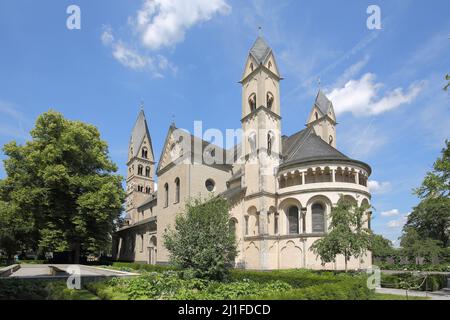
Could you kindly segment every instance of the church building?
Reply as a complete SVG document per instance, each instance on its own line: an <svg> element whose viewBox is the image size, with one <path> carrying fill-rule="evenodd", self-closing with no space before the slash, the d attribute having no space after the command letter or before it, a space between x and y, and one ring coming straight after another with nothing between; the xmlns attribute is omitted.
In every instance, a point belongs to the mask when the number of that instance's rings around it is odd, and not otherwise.
<svg viewBox="0 0 450 320"><path fill-rule="evenodd" d="M128 172L126 182L126 224L113 235L113 254L115 259L153 264L167 264L171 256L163 244L163 234L168 227L174 224L176 215L184 210L186 201L193 197L221 196L228 200L230 207L230 221L236 233L237 248L239 252L235 262L236 267L262 270L300 268L337 270L344 269L344 256L339 256L335 263L322 264L320 260L310 249L311 245L326 234L329 227L331 210L342 196L358 204L370 204L371 197L367 184L372 169L368 164L348 157L337 150L337 120L332 103L320 89L306 118L306 127L289 136L282 135L281 126L280 82L282 78L273 51L260 35L249 52L240 84L242 85L241 143L230 149L226 150L177 128L174 123L169 127L164 145L157 164L155 157L149 128L143 109L139 114L132 132L128 152ZM364 257L351 258L347 266L352 269L363 269L373 264L369 251ZM365 225L370 228L371 212L368 210ZM158 183L158 190L155 189L155 175Z"/></svg>

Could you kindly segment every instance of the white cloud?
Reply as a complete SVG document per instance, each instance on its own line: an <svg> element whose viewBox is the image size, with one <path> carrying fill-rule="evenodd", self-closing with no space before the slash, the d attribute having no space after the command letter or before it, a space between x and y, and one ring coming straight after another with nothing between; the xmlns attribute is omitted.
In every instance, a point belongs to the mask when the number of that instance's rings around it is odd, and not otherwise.
<svg viewBox="0 0 450 320"><path fill-rule="evenodd" d="M333 103L337 114L341 114L347 112L351 112L355 115L377 115L394 109L404 104L412 102L418 95L421 91L424 83L415 83L411 84L406 92L401 87L388 92L382 97L380 97L380 90L385 84L375 82L375 75L372 73L366 73L358 80L350 80L342 87L334 89L328 93L328 97Z"/></svg>
<svg viewBox="0 0 450 320"><path fill-rule="evenodd" d="M136 48L132 48L125 43L119 40L115 40L110 27L106 26L101 36L101 40L104 45L112 48L114 58L124 66L134 70L149 70L157 77L163 77L162 72L169 70L175 73L176 69L170 61L165 57L161 55L150 56L150 55L140 53Z"/></svg>
<svg viewBox="0 0 450 320"><path fill-rule="evenodd" d="M24 140L30 137L28 133L27 133L25 128L29 126L31 122L14 104L4 101L0 101L0 136L20 139Z"/></svg>
<svg viewBox="0 0 450 320"><path fill-rule="evenodd" d="M142 43L147 47L153 50L157 50L164 47L169 47L183 41L187 30L199 23L210 20L214 15L219 14L225 15L231 12L231 7L223 0L145 0L143 5L132 22L137 30L141 35Z"/></svg>
<svg viewBox="0 0 450 320"><path fill-rule="evenodd" d="M357 76L360 72L367 64L369 60L369 56L367 54L363 59L348 67L338 79L333 86L334 87L341 87L345 85L348 81Z"/></svg>
<svg viewBox="0 0 450 320"><path fill-rule="evenodd" d="M409 213L404 215L398 219L389 221L387 224L387 227L392 229L396 229L401 228L404 226L407 221L407 217L409 214Z"/></svg>
<svg viewBox="0 0 450 320"><path fill-rule="evenodd" d="M381 216L387 217L398 216L400 213L398 209L394 209L390 210L381 212Z"/></svg>
<svg viewBox="0 0 450 320"><path fill-rule="evenodd" d="M375 180L372 180L368 181L368 187L370 192L374 194L382 194L387 192L391 190L391 186L390 182L380 182Z"/></svg>

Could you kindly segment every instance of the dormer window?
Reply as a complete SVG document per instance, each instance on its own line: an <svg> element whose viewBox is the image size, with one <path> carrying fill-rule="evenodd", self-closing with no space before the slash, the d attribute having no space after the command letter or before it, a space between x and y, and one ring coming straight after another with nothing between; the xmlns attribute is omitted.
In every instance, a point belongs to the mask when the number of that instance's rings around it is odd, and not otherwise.
<svg viewBox="0 0 450 320"><path fill-rule="evenodd" d="M318 114L319 113L315 112L315 117L317 121L319 118Z"/></svg>
<svg viewBox="0 0 450 320"><path fill-rule="evenodd" d="M266 96L267 107L268 109L272 109L273 104L274 100L274 97L272 93L270 92L268 92Z"/></svg>
<svg viewBox="0 0 450 320"><path fill-rule="evenodd" d="M249 103L250 111L252 112L256 110L256 95L257 94L253 93L249 96L248 103Z"/></svg>
<svg viewBox="0 0 450 320"><path fill-rule="evenodd" d="M250 63L250 69L252 73L254 70L254 68L253 63Z"/></svg>
<svg viewBox="0 0 450 320"><path fill-rule="evenodd" d="M272 66L272 64L270 60L268 64L268 69L270 70Z"/></svg>

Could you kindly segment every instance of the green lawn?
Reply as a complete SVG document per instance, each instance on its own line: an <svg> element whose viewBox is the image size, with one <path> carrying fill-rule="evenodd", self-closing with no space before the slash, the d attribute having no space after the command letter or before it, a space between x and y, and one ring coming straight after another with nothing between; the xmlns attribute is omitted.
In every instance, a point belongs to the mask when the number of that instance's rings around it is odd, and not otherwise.
<svg viewBox="0 0 450 320"><path fill-rule="evenodd" d="M428 297L424 297L408 296L408 298L407 299L406 295L397 295L389 294L375 293L374 297L370 300L430 300L430 298Z"/></svg>

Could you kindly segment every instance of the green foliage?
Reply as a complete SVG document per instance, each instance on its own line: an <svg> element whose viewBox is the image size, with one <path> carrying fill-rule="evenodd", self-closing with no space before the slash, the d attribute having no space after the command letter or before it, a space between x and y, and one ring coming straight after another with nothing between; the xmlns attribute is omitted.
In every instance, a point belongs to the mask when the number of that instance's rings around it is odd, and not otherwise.
<svg viewBox="0 0 450 320"><path fill-rule="evenodd" d="M8 279L7 279L0 281L0 300L96 300L99 298L85 290L76 290L68 289L65 281L39 280Z"/></svg>
<svg viewBox="0 0 450 320"><path fill-rule="evenodd" d="M255 281L261 283L268 283L279 280L289 284L295 288L299 288L328 283L333 283L346 280L351 278L351 276L346 277L345 275L332 272L323 272L319 273L308 270L296 269L294 270L277 270L260 272L262 271L236 270L232 270L230 278L234 281L241 281L246 280Z"/></svg>
<svg viewBox="0 0 450 320"><path fill-rule="evenodd" d="M446 272L450 272L450 265L449 263L437 264L415 264L417 263L411 264L390 263L386 262L378 262L377 265L380 269L385 270L397 270L420 271L429 271Z"/></svg>
<svg viewBox="0 0 450 320"><path fill-rule="evenodd" d="M123 271L135 271L156 272L160 272L173 270L177 270L177 268L173 266L169 265L153 265L141 263L119 262L115 262L111 264L114 269L115 269Z"/></svg>
<svg viewBox="0 0 450 320"><path fill-rule="evenodd" d="M374 291L367 288L366 279L362 278L347 279L336 283L328 283L301 288L283 291L278 293L261 294L250 297L245 297L247 298L259 300L368 300L372 299L374 295Z"/></svg>
<svg viewBox="0 0 450 320"><path fill-rule="evenodd" d="M441 157L438 158L433 165L433 170L427 174L423 181L421 186L413 191L422 199L433 197L439 197L448 198L450 195L450 141L445 140L446 147L442 149L441 153Z"/></svg>
<svg viewBox="0 0 450 320"><path fill-rule="evenodd" d="M103 299L114 300L144 300L153 299L176 300L215 300L238 299L239 297L258 294L267 294L271 292L281 292L292 288L290 285L279 281L275 281L270 283L260 283L251 281L229 282L219 282L196 278L188 279L183 279L177 272L171 271L167 271L162 273L148 273L139 277L131 278L114 278L106 281L87 284L87 288Z"/></svg>
<svg viewBox="0 0 450 320"><path fill-rule="evenodd" d="M449 232L450 228L450 197L433 197L424 199L420 203L412 212L408 217L407 221L404 227L404 231L403 238L412 237L407 234L412 230L416 230L413 236L421 240L428 239L438 241L442 247L448 247L450 234Z"/></svg>
<svg viewBox="0 0 450 320"><path fill-rule="evenodd" d="M436 291L441 289L447 286L447 276L443 274L427 274L429 275L421 274L406 273L396 274L388 274L382 273L381 280L381 286L387 288L392 288L409 290L432 291Z"/></svg>
<svg viewBox="0 0 450 320"><path fill-rule="evenodd" d="M323 264L336 261L336 255L343 254L345 259L345 269L347 272L347 262L352 256L357 258L363 256L370 247L371 243L372 235L370 230L364 227L366 221L368 206L364 205L358 206L352 202L342 197L336 206L332 208L330 216L331 220L330 227L331 230L323 238L316 240L310 249L321 258Z"/></svg>
<svg viewBox="0 0 450 320"><path fill-rule="evenodd" d="M232 266L237 253L235 239L235 234L229 223L230 218L227 201L219 197L215 197L207 200L195 199L186 205L185 212L180 214L176 217L174 229L168 229L164 235L164 242L165 246L169 251L171 256L171 260L174 264L182 269L188 269L195 277L219 280L224 279L227 275L228 271Z"/></svg>
<svg viewBox="0 0 450 320"><path fill-rule="evenodd" d="M0 218L8 223L8 229L13 230L11 239L28 239L26 245L34 249L37 245L41 248L56 252L74 250L78 259L80 251L87 253L96 253L110 243L110 235L121 212L125 194L121 185L122 178L115 174L117 167L109 158L107 144L100 139L100 134L96 127L77 121L66 120L61 114L50 110L38 117L35 128L31 132L32 140L21 146L13 142L5 145L3 150L7 158L4 162L7 178L0 183ZM0 228L0 237L5 233Z"/></svg>
<svg viewBox="0 0 450 320"><path fill-rule="evenodd" d="M385 238L381 235L373 234L372 237L370 249L372 253L373 256L376 257L384 258L392 255L394 250L392 244L390 240Z"/></svg>
<svg viewBox="0 0 450 320"><path fill-rule="evenodd" d="M427 238L422 238L419 233L415 228L409 226L405 228L401 238L402 253L410 260L416 260L416 264L419 264L419 258L424 258L426 262L431 263L443 255L443 250L441 246L441 242L433 239Z"/></svg>

